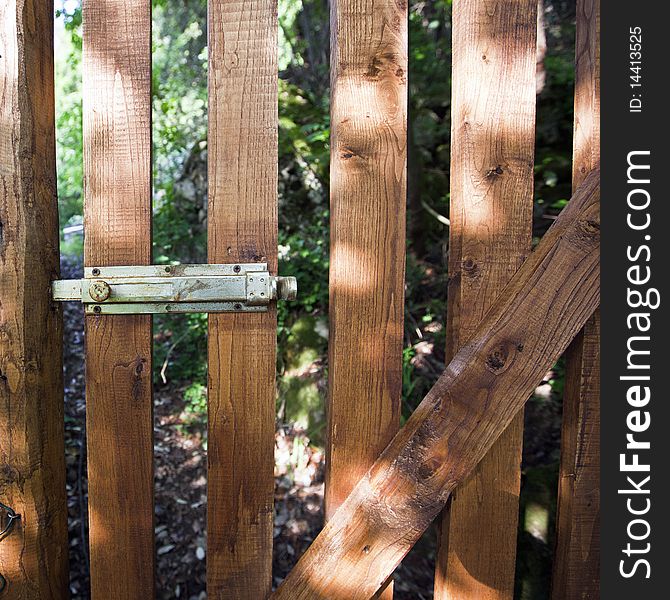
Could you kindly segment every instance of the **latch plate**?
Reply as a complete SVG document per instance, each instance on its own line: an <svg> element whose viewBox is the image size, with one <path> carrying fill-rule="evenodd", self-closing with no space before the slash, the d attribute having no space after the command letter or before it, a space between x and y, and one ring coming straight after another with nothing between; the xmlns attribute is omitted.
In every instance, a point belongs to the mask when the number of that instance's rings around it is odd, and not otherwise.
<svg viewBox="0 0 670 600"><path fill-rule="evenodd" d="M266 263L239 263L233 264L167 265L91 267L85 268L84 279L53 281L52 286L53 299L59 301L82 301L86 314L135 314L217 312L266 312L270 302L276 299L292 300L296 297L296 282L294 277L277 277L269 274Z"/></svg>

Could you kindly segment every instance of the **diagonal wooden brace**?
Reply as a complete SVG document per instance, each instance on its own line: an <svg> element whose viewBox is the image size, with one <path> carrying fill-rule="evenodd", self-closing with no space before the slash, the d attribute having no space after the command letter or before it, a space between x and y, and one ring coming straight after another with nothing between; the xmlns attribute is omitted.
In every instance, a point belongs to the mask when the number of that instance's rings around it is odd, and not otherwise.
<svg viewBox="0 0 670 600"><path fill-rule="evenodd" d="M599 167L589 175L538 246L493 305L469 343L460 350L406 424L343 503L274 595L273 600L360 600L372 598L443 507L453 489L467 477L518 412L532 392L598 306L600 291Z"/></svg>

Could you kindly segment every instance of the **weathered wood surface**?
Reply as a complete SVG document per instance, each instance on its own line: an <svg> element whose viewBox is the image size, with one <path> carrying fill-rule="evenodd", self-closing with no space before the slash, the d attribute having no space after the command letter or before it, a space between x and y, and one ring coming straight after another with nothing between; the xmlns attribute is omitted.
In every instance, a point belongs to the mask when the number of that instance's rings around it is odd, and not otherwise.
<svg viewBox="0 0 670 600"><path fill-rule="evenodd" d="M87 316L86 321L86 374L91 584L91 596L98 600L109 598L112 592L115 599L146 599L154 596L154 582L152 352L151 316ZM85 266L147 265L151 263L151 2L147 0L83 0L83 49Z"/></svg>
<svg viewBox="0 0 670 600"><path fill-rule="evenodd" d="M68 563L67 516L65 484L62 363L62 323L60 310L50 299L50 281L59 277L58 221L56 190L53 70L53 4L37 0L4 0L0 6L0 502L13 508L21 517L10 534L0 541L0 573L8 583L2 598L21 599L59 599L68 597ZM0 530L6 524L4 511L0 511Z"/></svg>
<svg viewBox="0 0 670 600"><path fill-rule="evenodd" d="M559 480L557 524L557 540L552 587L553 600L595 600L599 599L600 542L600 315L597 311L566 353L567 366L563 406L563 418ZM600 149L600 0L577 0L575 118L573 162L573 189L577 188L587 174L599 161Z"/></svg>
<svg viewBox="0 0 670 600"><path fill-rule="evenodd" d="M209 316L209 401L207 589L209 598L251 600L267 597L271 589L273 522L276 340L276 309L273 305L267 313L221 314ZM210 263L247 262L267 262L270 273L277 274L277 129L278 125L277 8L273 0L244 4L209 0L209 172L208 247Z"/></svg>
<svg viewBox="0 0 670 600"><path fill-rule="evenodd" d="M536 81L537 0L506 0L493 5L475 0L455 0L453 10L452 134L448 308L447 317L447 363L473 334L489 308L529 254L532 236ZM455 490L442 518L434 591L436 600L512 600L514 584L521 454L523 439L523 411L519 412L466 482Z"/></svg>
<svg viewBox="0 0 670 600"><path fill-rule="evenodd" d="M331 516L389 442L399 427L402 380L402 349L404 306L405 226L407 139L407 5L393 0L375 1L334 0L331 10L332 51L331 150L331 226L329 381L325 498L326 518ZM363 402L360 393L361 388L367 391ZM390 587L383 597L392 598Z"/></svg>
<svg viewBox="0 0 670 600"><path fill-rule="evenodd" d="M599 299L599 169L588 177L538 246L495 302L468 343L461 348L419 407L334 515L274 595L273 599L308 600L320 599L351 600L371 598L446 503L449 495L458 484L464 481L518 413L527 397L596 309Z"/></svg>

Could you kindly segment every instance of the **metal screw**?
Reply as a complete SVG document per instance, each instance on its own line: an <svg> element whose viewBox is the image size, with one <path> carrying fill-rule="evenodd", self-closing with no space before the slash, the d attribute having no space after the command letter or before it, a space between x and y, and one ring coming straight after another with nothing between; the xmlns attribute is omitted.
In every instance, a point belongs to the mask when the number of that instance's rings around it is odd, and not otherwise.
<svg viewBox="0 0 670 600"><path fill-rule="evenodd" d="M235 303L234 305L234 309L238 311L242 309L242 305L239 303Z"/></svg>
<svg viewBox="0 0 670 600"><path fill-rule="evenodd" d="M236 265L233 267L233 271L236 273L238 273L242 270L241 269L240 265Z"/></svg>
<svg viewBox="0 0 670 600"><path fill-rule="evenodd" d="M99 276L100 274L100 269L96 268L93 268L92 271L93 276Z"/></svg>
<svg viewBox="0 0 670 600"><path fill-rule="evenodd" d="M101 313L101 307L96 305L96 306L93 307L93 312L97 314Z"/></svg>
<svg viewBox="0 0 670 600"><path fill-rule="evenodd" d="M92 282L89 288L89 294L93 300L99 302L103 302L109 298L111 294L111 289L108 283L101 280Z"/></svg>
<svg viewBox="0 0 670 600"><path fill-rule="evenodd" d="M166 266L164 270L165 270L166 273L170 273L171 272L171 268L170 266Z"/></svg>

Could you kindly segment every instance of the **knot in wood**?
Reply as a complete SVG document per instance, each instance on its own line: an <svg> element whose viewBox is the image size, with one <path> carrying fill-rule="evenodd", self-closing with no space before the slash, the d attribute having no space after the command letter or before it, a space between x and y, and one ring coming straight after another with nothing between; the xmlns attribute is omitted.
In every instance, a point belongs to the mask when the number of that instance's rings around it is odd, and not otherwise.
<svg viewBox="0 0 670 600"><path fill-rule="evenodd" d="M498 165L492 168L491 168L487 171L486 176L487 178L498 176L503 174L504 172L501 166L499 165Z"/></svg>
<svg viewBox="0 0 670 600"><path fill-rule="evenodd" d="M478 263L474 260L469 257L463 260L462 265L462 270L467 276L472 278L476 277L479 273L480 269Z"/></svg>
<svg viewBox="0 0 670 600"><path fill-rule="evenodd" d="M579 226L582 231L587 235L593 237L599 237L600 231L600 224L598 221L591 219L587 219L585 220L579 221Z"/></svg>
<svg viewBox="0 0 670 600"><path fill-rule="evenodd" d="M600 239L600 224L598 220L593 218L588 218L585 214L584 218L578 220L573 231L569 236L570 241L576 244L580 247L585 248L589 248L598 243Z"/></svg>
<svg viewBox="0 0 670 600"><path fill-rule="evenodd" d="M505 346L501 345L488 354L486 360L486 366L489 371L495 374L500 374L507 368L509 353Z"/></svg>

